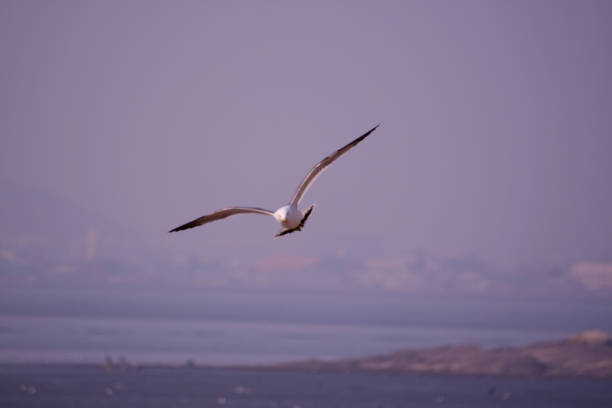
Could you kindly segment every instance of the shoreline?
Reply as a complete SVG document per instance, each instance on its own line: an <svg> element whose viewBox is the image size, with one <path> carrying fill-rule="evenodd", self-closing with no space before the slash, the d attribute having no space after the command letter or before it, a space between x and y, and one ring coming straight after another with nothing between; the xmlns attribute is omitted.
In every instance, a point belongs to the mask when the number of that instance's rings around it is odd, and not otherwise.
<svg viewBox="0 0 612 408"><path fill-rule="evenodd" d="M310 359L268 364L201 364L188 360L184 363L132 363L123 358L114 360L108 355L105 361L95 362L34 362L0 362L0 367L37 367L94 368L109 372L121 372L156 369L178 369L195 370L202 369L286 371L362 373L419 374L436 375L524 377L567 378L612 378L612 338L600 331L590 331L573 335L563 340L540 342L521 347L484 348L477 345L461 345L399 350L384 354L354 358L331 360Z"/></svg>

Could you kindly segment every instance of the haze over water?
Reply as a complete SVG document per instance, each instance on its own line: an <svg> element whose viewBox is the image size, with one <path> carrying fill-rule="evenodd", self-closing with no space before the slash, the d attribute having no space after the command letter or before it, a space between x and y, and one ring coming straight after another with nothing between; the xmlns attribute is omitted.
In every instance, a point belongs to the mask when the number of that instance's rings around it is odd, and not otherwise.
<svg viewBox="0 0 612 408"><path fill-rule="evenodd" d="M447 344L478 343L485 347L517 346L592 329L612 332L612 159L612 50L612 2L601 0L435 1L336 1L284 2L4 0L0 3L0 396L0 406L148 407L152 406L313 407L610 407L612 398L608 380L293 372L201 368L192 365L268 363L306 358L335 359ZM317 161L380 122L380 128L323 174L304 197L303 205L318 204L303 231L273 240L279 228L269 217L239 216L178 234L166 234L174 226L225 206L240 205L276 209L287 202L302 177ZM169 363L180 368L158 367L101 367L107 358L114 362Z"/></svg>
<svg viewBox="0 0 612 408"><path fill-rule="evenodd" d="M109 352L170 353L189 359L188 344L199 343L193 353L217 361L273 359L296 356L331 357L424 345L476 341L488 345L509 345L591 329L611 331L612 303L611 131L612 65L609 43L612 5L606 1L426 2L311 2L307 4L198 2L8 2L0 4L0 49L3 69L0 78L0 319L0 357L16 360L15 346L38 351L54 361L84 351L91 359ZM178 234L165 233L173 226L227 205L252 205L274 209L287 202L301 178L318 160L381 121L380 129L321 175L303 201L318 203L303 232L272 240L279 227L267 217L240 216ZM224 354L209 350L235 336L245 340ZM298 339L284 343L283 336L295 330ZM199 336L199 329L222 337ZM36 341L53 333L54 342ZM345 348L350 338L364 341Z"/></svg>

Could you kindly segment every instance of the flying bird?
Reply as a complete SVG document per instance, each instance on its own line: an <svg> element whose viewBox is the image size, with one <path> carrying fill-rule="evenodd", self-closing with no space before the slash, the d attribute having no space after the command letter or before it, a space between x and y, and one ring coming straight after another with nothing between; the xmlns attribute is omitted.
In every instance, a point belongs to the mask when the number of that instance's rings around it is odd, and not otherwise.
<svg viewBox="0 0 612 408"><path fill-rule="evenodd" d="M279 237L297 231L301 231L314 208L314 204L310 206L303 212L298 209L300 201L311 185L321 173L342 155L362 141L374 131L380 124L360 136L323 159L312 168L304 178L298 187L289 203L274 211L256 207L230 207L217 210L173 229L168 232L175 232L192 228L225 218L237 214L258 214L272 216L281 226L281 231L274 237Z"/></svg>

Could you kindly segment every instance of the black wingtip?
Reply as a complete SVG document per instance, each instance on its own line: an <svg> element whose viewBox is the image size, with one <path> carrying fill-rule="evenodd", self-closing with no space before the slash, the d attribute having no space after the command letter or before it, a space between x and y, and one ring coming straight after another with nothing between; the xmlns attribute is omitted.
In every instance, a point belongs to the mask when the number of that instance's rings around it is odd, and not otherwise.
<svg viewBox="0 0 612 408"><path fill-rule="evenodd" d="M179 226L169 231L169 233L171 233L181 231L199 226L201 224L197 222L199 220L195 220L190 222Z"/></svg>
<svg viewBox="0 0 612 408"><path fill-rule="evenodd" d="M361 136L354 140L351 144L355 145L363 140L367 137L373 132L380 126L380 122L379 124L375 126L371 129L365 133Z"/></svg>
<svg viewBox="0 0 612 408"><path fill-rule="evenodd" d="M369 135L377 129L381 124L380 122L379 124L378 124L364 134L363 137L365 137Z"/></svg>
<svg viewBox="0 0 612 408"><path fill-rule="evenodd" d="M168 233L172 233L182 231L193 227L189 227L181 226L179 227L178 227L169 231L168 232Z"/></svg>

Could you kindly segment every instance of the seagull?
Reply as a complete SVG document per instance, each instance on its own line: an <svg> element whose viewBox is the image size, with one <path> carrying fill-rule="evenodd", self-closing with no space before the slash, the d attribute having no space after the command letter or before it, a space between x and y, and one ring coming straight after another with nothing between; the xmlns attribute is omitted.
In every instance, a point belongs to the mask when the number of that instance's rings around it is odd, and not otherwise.
<svg viewBox="0 0 612 408"><path fill-rule="evenodd" d="M297 231L301 231L314 208L314 204L309 206L307 210L302 212L298 208L300 201L311 185L321 173L342 155L362 141L381 125L379 124L374 127L365 133L326 157L316 164L306 175L298 187L289 203L274 211L256 207L229 207L220 209L177 227L169 231L170 233L184 230L196 227L234 215L241 214L258 214L272 216L281 226L281 231L274 236L277 237L283 236Z"/></svg>

